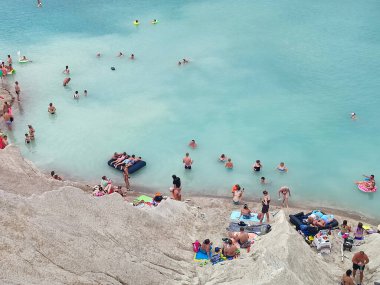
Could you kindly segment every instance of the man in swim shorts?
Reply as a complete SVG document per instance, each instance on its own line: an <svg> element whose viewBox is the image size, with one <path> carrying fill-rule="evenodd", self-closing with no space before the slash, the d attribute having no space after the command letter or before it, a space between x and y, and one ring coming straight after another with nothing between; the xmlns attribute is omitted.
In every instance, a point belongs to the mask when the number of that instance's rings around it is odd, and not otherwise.
<svg viewBox="0 0 380 285"><path fill-rule="evenodd" d="M48 112L51 114L55 114L56 109L54 105L53 107L53 103L49 103Z"/></svg>
<svg viewBox="0 0 380 285"><path fill-rule="evenodd" d="M278 192L279 198L281 198L280 196L282 195L282 206L288 208L288 200L290 196L291 196L289 187L285 186L284 186L280 188Z"/></svg>
<svg viewBox="0 0 380 285"><path fill-rule="evenodd" d="M184 159L183 157L183 161L185 169L189 169L190 171L193 161L189 155L189 153L186 153Z"/></svg>
<svg viewBox="0 0 380 285"><path fill-rule="evenodd" d="M250 251L251 243L249 240L249 234L244 231L244 227L240 227L240 232L236 235L236 239L240 246L240 248L247 248L247 252L249 252Z"/></svg>
<svg viewBox="0 0 380 285"><path fill-rule="evenodd" d="M355 280L356 272L358 269L360 272L360 283L357 285L361 285L363 280L364 275L363 273L365 266L365 265L369 263L369 259L367 255L363 252L365 251L360 251L354 255L352 259L353 265L353 277Z"/></svg>
<svg viewBox="0 0 380 285"><path fill-rule="evenodd" d="M249 209L247 204L244 204L243 209L241 209L241 213L239 219L242 217L245 219L250 219L251 217L251 213L253 212Z"/></svg>

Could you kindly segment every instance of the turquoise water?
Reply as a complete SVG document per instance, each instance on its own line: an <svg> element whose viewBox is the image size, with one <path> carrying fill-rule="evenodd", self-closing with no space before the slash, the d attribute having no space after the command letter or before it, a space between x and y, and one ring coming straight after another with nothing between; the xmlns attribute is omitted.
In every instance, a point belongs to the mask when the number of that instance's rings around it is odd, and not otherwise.
<svg viewBox="0 0 380 285"><path fill-rule="evenodd" d="M20 147L24 155L46 171L55 170L64 176L98 181L103 174L121 182L121 175L107 166L106 161L113 152L125 150L143 156L149 165L132 178L132 183L166 190L171 185L171 175L176 174L182 178L185 194L189 191L207 194L229 195L232 184L241 183L250 197L258 198L263 187L258 184L259 177L264 176L272 182L267 187L273 196L280 185L289 185L293 192L293 199L299 201L318 201L320 205L349 208L379 217L378 209L379 195L360 193L352 182L365 174L380 175L379 164L380 126L378 122L380 77L379 1L264 1L187 1L181 4L177 1L75 1L45 1L42 10L22 0L8 1L2 19L12 19L8 25L1 25L0 57L4 58L10 52L15 59L19 50L35 61L31 64L15 65L18 73L8 83L19 80L22 90L22 102L15 110L16 120L11 140ZM34 145L26 148L23 139L27 123L35 126L37 139ZM228 171L216 159L222 152L233 159L235 169ZM195 161L191 172L184 172L181 160L187 150ZM72 80L68 88L62 87L64 65L69 65ZM261 174L253 174L250 167L257 158L265 165ZM290 171L286 174L277 173L274 167L284 160ZM74 101L71 96L76 89L81 93L88 89L89 97ZM54 118L47 114L48 102L53 102L59 110ZM115 56L120 51L137 56L135 61ZM193 138L200 144L197 150L190 150L186 144ZM191 60L189 65L178 67L176 62L184 57ZM350 120L350 112L358 113L358 121ZM155 18L161 21L156 26L148 23ZM131 23L138 18L141 23L137 28ZM104 55L100 58L94 57L98 51Z"/></svg>

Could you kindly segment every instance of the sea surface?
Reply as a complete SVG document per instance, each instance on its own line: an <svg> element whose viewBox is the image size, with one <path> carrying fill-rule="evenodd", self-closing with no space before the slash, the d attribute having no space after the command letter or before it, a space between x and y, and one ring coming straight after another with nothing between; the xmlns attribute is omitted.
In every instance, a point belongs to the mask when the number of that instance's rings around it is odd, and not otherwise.
<svg viewBox="0 0 380 285"><path fill-rule="evenodd" d="M279 186L287 185L291 188L293 201L348 209L379 217L380 193L366 194L357 190L354 181L362 179L363 174L380 176L380 125L379 121L380 101L380 1L339 0L335 1L273 0L202 1L44 0L42 8L36 8L36 1L3 0L0 30L0 59L12 54L17 73L2 84L12 87L15 80L20 82L22 102L14 106L15 123L9 136L27 158L46 171L54 170L66 178L98 181L103 174L118 182L122 181L122 175L105 164L114 151L125 151L144 157L148 166L132 176L130 183L148 186L166 192L171 183L171 174L182 178L184 197L188 192L215 195L229 195L232 184L239 183L245 188L247 197L258 199L264 187L275 197ZM31 145L25 145L24 139L28 123L36 129L36 141ZM221 152L232 158L234 169L229 171L217 160ZM186 151L194 159L193 170L183 170L182 159ZM62 86L66 64L70 68L72 80L67 88ZM34 61L27 64L17 64L17 51ZM264 166L261 173L253 173L252 165L259 158ZM289 169L289 173L279 173L275 168L283 160ZM57 114L51 117L46 111L51 101L57 108ZM84 88L89 95L74 101L73 94L77 89L82 96ZM193 150L187 146L191 139L197 140L198 148ZM258 181L264 175L271 184L263 186ZM176 62L184 58L190 60L189 64L178 66ZM357 112L358 120L351 120L350 112ZM122 58L115 57L121 50L126 56ZM139 26L132 25L135 18L141 22ZM159 21L155 26L150 23L153 18ZM98 51L103 55L99 59L95 56ZM132 52L136 60L128 59ZM1 119L0 128L6 129Z"/></svg>

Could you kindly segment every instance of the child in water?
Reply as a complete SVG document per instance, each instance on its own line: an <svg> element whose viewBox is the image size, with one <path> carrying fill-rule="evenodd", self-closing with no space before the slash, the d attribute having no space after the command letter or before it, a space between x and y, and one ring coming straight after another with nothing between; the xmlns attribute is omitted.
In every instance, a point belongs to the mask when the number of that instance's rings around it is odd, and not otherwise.
<svg viewBox="0 0 380 285"><path fill-rule="evenodd" d="M224 162L225 162L227 158L226 158L225 154L221 154L220 158L219 156L219 161Z"/></svg>

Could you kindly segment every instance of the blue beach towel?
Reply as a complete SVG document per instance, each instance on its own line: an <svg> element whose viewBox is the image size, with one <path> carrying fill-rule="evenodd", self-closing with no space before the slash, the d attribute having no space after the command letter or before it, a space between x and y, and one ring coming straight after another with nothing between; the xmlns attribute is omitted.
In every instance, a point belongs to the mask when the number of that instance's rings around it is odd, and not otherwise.
<svg viewBox="0 0 380 285"><path fill-rule="evenodd" d="M208 260L209 259L208 255L199 251L198 252L194 254L194 261L199 262L204 260Z"/></svg>
<svg viewBox="0 0 380 285"><path fill-rule="evenodd" d="M258 218L257 213L252 213L250 219L244 219L242 215L241 219L240 217L240 221L244 221L245 222L249 221L254 222L260 222L260 220ZM232 211L231 214L230 219L233 220L238 220L240 215L240 211ZM263 221L265 221L266 218L264 217Z"/></svg>

